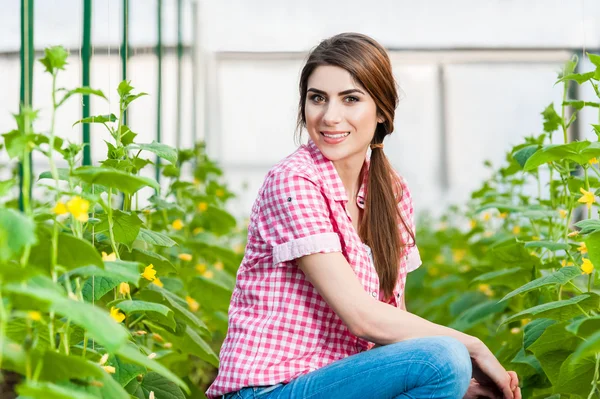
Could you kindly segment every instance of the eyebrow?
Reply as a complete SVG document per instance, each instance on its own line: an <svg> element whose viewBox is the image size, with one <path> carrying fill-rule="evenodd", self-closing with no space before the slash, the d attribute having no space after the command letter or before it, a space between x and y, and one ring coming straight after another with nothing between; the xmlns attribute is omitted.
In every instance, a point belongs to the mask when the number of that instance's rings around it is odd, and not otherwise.
<svg viewBox="0 0 600 399"><path fill-rule="evenodd" d="M365 93L358 89L350 89L338 93L339 97L340 96L357 92L364 95ZM311 91L322 95L326 95L328 94L324 91L317 89L313 88L309 88L307 91L307 92Z"/></svg>

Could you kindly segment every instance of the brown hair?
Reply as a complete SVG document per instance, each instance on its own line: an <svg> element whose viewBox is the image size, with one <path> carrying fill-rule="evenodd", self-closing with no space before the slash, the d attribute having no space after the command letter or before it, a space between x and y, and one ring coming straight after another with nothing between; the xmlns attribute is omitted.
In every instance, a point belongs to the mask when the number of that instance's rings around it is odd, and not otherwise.
<svg viewBox="0 0 600 399"><path fill-rule="evenodd" d="M308 78L318 66L330 65L342 68L349 72L357 83L361 85L375 101L378 114L384 118L384 123L378 123L371 144L381 144L386 136L392 133L395 110L398 103L398 93L389 58L384 48L372 38L358 33L342 33L325 40L312 50L301 73L299 86L300 97L296 131L298 139L302 128L306 126L305 112ZM399 220L412 238L411 246L416 244L414 234L408 222L399 211L398 204L403 195L399 178L391 166L382 149L372 149L367 185L364 214L360 222L358 234L363 241L372 248L375 266L380 282L380 288L388 299L393 293L393 289L397 281L400 257L406 250L407 243L403 242L398 227Z"/></svg>

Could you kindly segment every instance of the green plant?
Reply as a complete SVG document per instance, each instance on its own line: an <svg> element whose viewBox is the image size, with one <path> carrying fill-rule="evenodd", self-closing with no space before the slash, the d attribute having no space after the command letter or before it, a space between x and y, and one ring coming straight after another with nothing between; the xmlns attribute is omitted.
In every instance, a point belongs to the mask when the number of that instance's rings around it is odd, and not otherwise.
<svg viewBox="0 0 600 399"><path fill-rule="evenodd" d="M177 150L161 143L138 143L134 132L122 122L125 110L144 93L137 93L127 80L118 85L119 105L118 114L93 116L76 122L103 124L112 139L107 144L107 156L100 166L78 166L83 146L66 141L55 132L55 116L67 99L75 95L91 95L106 99L103 92L86 87L69 90L56 87L56 77L66 66L68 53L60 46L46 49L41 62L52 79L52 116L48 132L38 133L33 130L38 111L22 107L16 118L17 129L3 135L5 148L9 156L23 164L23 211L19 211L14 200L4 200L0 206L0 369L17 373L21 377L16 391L26 398L131 398L149 398L153 392L163 398L203 397L202 387L208 383L218 364L217 352L227 328L227 309L244 240L242 229L224 207L233 194L221 182L221 169L206 156L202 143L190 150ZM49 171L41 173L37 182L29 182L29 155L34 150L48 157ZM167 161L161 168L166 183L162 189L158 181L139 174L145 167L154 164L147 153ZM0 199L9 197L15 178L0 183ZM146 207L140 208L142 190L155 190ZM50 194L41 196L45 201L36 200L29 185ZM67 168L56 167L57 155L67 162ZM194 182L186 181L186 168L195 176Z"/></svg>
<svg viewBox="0 0 600 399"><path fill-rule="evenodd" d="M596 69L582 74L574 72L578 61L576 56L567 63L557 80L563 87L563 100L557 113L552 103L543 112L543 133L528 137L507 154L505 166L495 171L490 164L491 177L474 193L465 208L453 207L438 224L424 217L419 224L418 242L426 267L410 276L407 290L409 309L428 318L480 337L508 368L517 370L521 378L524 397L544 398L551 397L591 398L600 396L600 297L594 287L598 286L598 273L593 267L600 264L600 223L591 211L598 208L595 197L600 191L600 174L597 160L600 155L600 141L569 142L567 134L579 111L588 106L599 111L600 103L567 99L568 84L590 84L600 100L600 55L587 54ZM561 132L563 144L553 144L553 134ZM600 139L600 111L599 123L591 126ZM527 189L537 186L537 195L529 195ZM547 184L543 184L542 176L549 176Z"/></svg>

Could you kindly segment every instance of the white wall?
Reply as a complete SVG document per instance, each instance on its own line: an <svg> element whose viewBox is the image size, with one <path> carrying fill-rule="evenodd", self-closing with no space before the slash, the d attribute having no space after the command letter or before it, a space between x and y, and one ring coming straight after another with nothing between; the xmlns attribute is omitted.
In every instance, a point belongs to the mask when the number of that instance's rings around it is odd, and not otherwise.
<svg viewBox="0 0 600 399"><path fill-rule="evenodd" d="M386 144L386 152L396 168L409 180L417 210L438 212L451 202L463 201L487 174L481 163L488 158L498 167L508 149L525 135L541 131L542 121L540 113L547 104L560 99L560 88L553 86L557 72L570 53L567 49L600 48L600 2L596 0L431 0L418 2L405 0L288 1L276 0L199 0L196 44L200 55L197 117L199 124L198 137L206 137L211 154L223 164L232 188L242 194L234 206L236 215L246 215L267 169L295 148L293 139L299 70L308 51L326 37L344 31L358 31L372 36L389 48L395 73L403 92L396 119L396 130ZM156 58L151 54L141 54L141 48L154 46L156 41L156 2L152 0L130 0L130 37L134 55L129 64L129 76L137 90L151 93L132 106L129 123L145 142L153 139L156 131ZM111 94L110 103L93 100L92 113L115 112L115 88L121 78L119 57L106 55L106 48L118 49L121 38L121 0L94 0L92 86ZM35 48L58 44L75 49L82 43L81 0L37 0L35 6ZM19 59L0 57L0 132L12 129L11 112L17 112L19 93ZM163 67L163 136L166 143L175 144L176 86L175 56L167 55ZM18 51L20 43L19 0L0 0L0 52ZM191 63L187 57L184 64L183 145L191 145L192 95ZM81 112L78 100L72 98L57 120L60 135L79 141L80 127L70 128ZM170 47L176 43L176 0L164 0L164 43ZM48 110L49 78L36 66L34 106ZM60 84L71 87L79 83L80 59L74 54ZM191 0L184 0L184 43L192 44ZM93 159L103 157L105 133L98 129L92 129ZM581 116L584 136L595 139L587 124L597 120L597 115L588 112ZM48 126L48 114L43 112L38 127ZM584 98L593 99L592 91L584 89ZM445 120L440 118L445 103Z"/></svg>

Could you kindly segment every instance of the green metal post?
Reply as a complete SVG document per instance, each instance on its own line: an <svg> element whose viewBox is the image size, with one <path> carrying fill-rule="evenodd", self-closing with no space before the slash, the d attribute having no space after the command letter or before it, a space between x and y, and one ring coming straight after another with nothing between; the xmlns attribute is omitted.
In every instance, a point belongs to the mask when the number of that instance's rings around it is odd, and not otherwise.
<svg viewBox="0 0 600 399"><path fill-rule="evenodd" d="M182 0L177 0L177 107L176 130L176 147L181 148L181 137L182 107L182 58L183 54L182 31Z"/></svg>
<svg viewBox="0 0 600 399"><path fill-rule="evenodd" d="M34 7L34 0L21 0L21 46L20 53L21 75L20 98L20 110L24 107L31 107L32 103L33 61L34 63L34 27L33 23ZM22 163L19 164L19 186L20 190L19 195L19 207L22 212L24 209L23 190L27 190L30 198L32 189L31 183L33 180L33 169L31 152L29 155L29 165L31 166L29 172L29 184L27 188L23 186L24 177L26 172Z"/></svg>
<svg viewBox="0 0 600 399"><path fill-rule="evenodd" d="M83 38L81 50L82 64L82 86L86 87L90 87L90 73L91 51L91 26L92 0L84 0L83 23ZM83 133L82 140L84 144L83 155L83 165L91 165L91 153L90 130L90 124L82 124L83 128ZM82 119L90 116L90 95L83 95L82 112Z"/></svg>
<svg viewBox="0 0 600 399"><path fill-rule="evenodd" d="M195 0L192 4L192 16L193 20L192 29L192 100L192 133L193 143L195 146L197 139L197 88L198 82L197 78L198 58L197 50L198 28L198 4Z"/></svg>
<svg viewBox="0 0 600 399"><path fill-rule="evenodd" d="M123 0L123 32L121 49L122 73L122 80L127 80L127 66L129 55L129 0ZM127 124L127 110L123 116L123 124Z"/></svg>
<svg viewBox="0 0 600 399"><path fill-rule="evenodd" d="M162 66L162 59L163 55L162 40L162 0L157 0L157 43L156 48L157 62L157 102L156 141L160 143L162 139ZM160 182L160 159L157 155L156 160L156 180Z"/></svg>

